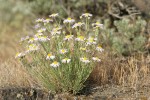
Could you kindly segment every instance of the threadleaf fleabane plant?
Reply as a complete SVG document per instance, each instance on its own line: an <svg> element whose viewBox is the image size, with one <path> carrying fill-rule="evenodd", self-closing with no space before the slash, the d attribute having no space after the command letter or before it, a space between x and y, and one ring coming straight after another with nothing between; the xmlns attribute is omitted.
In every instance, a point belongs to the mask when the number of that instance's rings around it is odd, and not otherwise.
<svg viewBox="0 0 150 100"><path fill-rule="evenodd" d="M26 36L25 38L21 38L21 43L25 45L24 47L26 47L26 51L19 53L17 53L15 58L19 59L22 63L33 75L37 77L37 79L41 81L43 86L47 89L56 93L61 92L67 92L75 94L79 92L84 86L85 81L86 81L96 64L100 62L101 60L99 57L104 50L98 42L98 34L98 30L102 29L100 25L100 27L96 27L97 31L95 31L95 27L91 24L91 20L92 14L87 13L80 16L81 20L80 22L75 22L75 19L69 17L66 19L61 23L61 20L59 20L59 14L57 13L55 14L49 15L50 19L46 19L40 18L36 20L36 26L39 25L35 29L33 36ZM89 30L92 29L94 30Z"/></svg>

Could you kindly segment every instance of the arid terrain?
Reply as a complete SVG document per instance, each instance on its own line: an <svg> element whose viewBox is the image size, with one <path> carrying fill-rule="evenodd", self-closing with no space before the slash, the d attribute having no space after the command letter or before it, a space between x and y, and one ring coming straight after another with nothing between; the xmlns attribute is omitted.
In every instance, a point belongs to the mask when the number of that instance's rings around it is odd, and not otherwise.
<svg viewBox="0 0 150 100"><path fill-rule="evenodd" d="M30 74L24 67L15 57L16 52L23 49L20 42L20 38L25 35L32 32L32 20L30 25L28 22L22 25L23 27L16 28L12 27L8 27L7 24L0 24L1 29L0 34L0 93L0 100L150 100L150 25L149 23L150 19L149 15L150 5L150 0L130 0L126 0L128 1L122 0L117 0L113 3L110 2L110 7L105 15L102 19L108 18L112 21L110 27L114 27L114 21L121 20L126 17L132 20L138 16L142 17L147 23L144 33L142 29L141 34L147 34L143 36L145 36L147 40L144 46L145 51L138 51L130 54L126 56L119 54L119 55L111 53L107 46L105 49L104 47L105 51L101 56L101 62L96 66L88 79L85 83L85 87L77 95L73 95L68 93L53 94L42 87L39 81ZM97 16L94 18L98 18L100 14L93 13ZM105 5L100 7L102 8L108 7ZM85 8L89 9L88 4ZM98 3L95 7L99 7ZM96 2L98 0L92 0ZM26 20L24 18L22 22ZM68 6L67 10L70 8ZM89 12L93 10L90 9ZM99 8L95 8L96 10ZM104 12L105 13L105 9Z"/></svg>

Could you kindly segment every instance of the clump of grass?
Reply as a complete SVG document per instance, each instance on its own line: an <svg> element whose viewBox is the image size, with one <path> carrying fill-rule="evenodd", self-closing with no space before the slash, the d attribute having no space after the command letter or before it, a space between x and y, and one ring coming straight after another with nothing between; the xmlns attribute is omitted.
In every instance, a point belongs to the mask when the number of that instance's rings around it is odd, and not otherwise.
<svg viewBox="0 0 150 100"><path fill-rule="evenodd" d="M61 22L59 19L59 14L57 13L49 16L50 18L45 19L41 18L36 20L37 23L35 27L36 28L35 33L32 37L27 36L21 39L21 42L27 47L25 52L17 53L16 56L29 71L41 81L43 86L47 89L52 91L53 92L57 93L62 92L69 92L75 94L79 92L84 86L85 81L86 81L96 64L101 61L101 60L98 55L100 55L104 50L99 43L99 39L97 37L99 33L100 29L102 29L103 25L98 22L94 23L91 24L91 20L92 14L88 13L83 14L80 16L81 22L79 22L75 23L75 19L69 18L68 18L64 20L62 25L60 24Z"/></svg>
<svg viewBox="0 0 150 100"><path fill-rule="evenodd" d="M104 53L101 59L102 59L102 62L98 65L95 68L91 74L89 80L95 84L101 85L112 84L120 85L125 86L131 86L129 87L136 89L134 88L140 87L146 84L142 82L145 80L147 80L147 78L149 75L149 70L150 72L149 65L150 65L149 62L150 57L148 54L147 56L143 54L137 54L133 56L124 58L125 57L118 57L116 58L107 53Z"/></svg>
<svg viewBox="0 0 150 100"><path fill-rule="evenodd" d="M0 77L1 75L0 80L0 88L7 87L29 87L34 86L33 84L37 82L35 82L35 78L34 80L29 74L28 75L26 70L24 70L26 69L22 67L21 64L20 64L15 60L11 58L11 59L8 60L4 62L4 61L0 59Z"/></svg>

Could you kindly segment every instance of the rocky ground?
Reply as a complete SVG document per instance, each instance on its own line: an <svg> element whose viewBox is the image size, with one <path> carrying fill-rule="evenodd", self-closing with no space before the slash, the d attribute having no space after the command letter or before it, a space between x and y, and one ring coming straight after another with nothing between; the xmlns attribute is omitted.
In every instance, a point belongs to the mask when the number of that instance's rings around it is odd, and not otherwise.
<svg viewBox="0 0 150 100"><path fill-rule="evenodd" d="M133 88L126 86L107 85L103 86L89 87L91 88L87 87L84 91L88 91L83 93L82 93L75 96L65 93L63 94L58 94L54 95L51 93L49 93L41 89L27 88L10 88L0 89L0 100L150 100L150 84L146 84L148 85L144 85L141 87Z"/></svg>

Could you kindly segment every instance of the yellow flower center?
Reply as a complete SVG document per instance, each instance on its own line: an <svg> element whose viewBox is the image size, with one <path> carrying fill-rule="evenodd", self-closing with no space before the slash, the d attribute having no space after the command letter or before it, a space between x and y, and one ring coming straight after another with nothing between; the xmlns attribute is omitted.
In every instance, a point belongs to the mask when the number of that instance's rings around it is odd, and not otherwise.
<svg viewBox="0 0 150 100"><path fill-rule="evenodd" d="M85 48L80 47L82 48L79 49L85 51L87 49Z"/></svg>
<svg viewBox="0 0 150 100"><path fill-rule="evenodd" d="M48 57L52 56L50 53L46 56L50 56Z"/></svg>
<svg viewBox="0 0 150 100"><path fill-rule="evenodd" d="M96 60L98 60L98 57L95 57Z"/></svg>
<svg viewBox="0 0 150 100"><path fill-rule="evenodd" d="M67 18L67 20L73 20L71 18Z"/></svg>
<svg viewBox="0 0 150 100"><path fill-rule="evenodd" d="M49 21L51 19L48 18L45 20Z"/></svg>
<svg viewBox="0 0 150 100"><path fill-rule="evenodd" d="M29 47L34 47L34 44L30 44Z"/></svg>
<svg viewBox="0 0 150 100"><path fill-rule="evenodd" d="M34 46L33 45L33 49L36 49L38 47Z"/></svg>
<svg viewBox="0 0 150 100"><path fill-rule="evenodd" d="M72 35L67 35L66 38L70 38L71 36Z"/></svg>
<svg viewBox="0 0 150 100"><path fill-rule="evenodd" d="M65 60L68 60L68 58L65 58Z"/></svg>
<svg viewBox="0 0 150 100"><path fill-rule="evenodd" d="M29 39L32 41L35 39L33 38Z"/></svg>
<svg viewBox="0 0 150 100"><path fill-rule="evenodd" d="M38 38L45 38L46 39L48 37L44 36L38 36Z"/></svg>
<svg viewBox="0 0 150 100"><path fill-rule="evenodd" d="M82 23L80 22L76 23L79 25L82 25Z"/></svg>
<svg viewBox="0 0 150 100"><path fill-rule="evenodd" d="M94 38L89 38L89 42L94 42Z"/></svg>
<svg viewBox="0 0 150 100"><path fill-rule="evenodd" d="M53 13L55 14L51 14L51 16L57 16L57 13Z"/></svg>
<svg viewBox="0 0 150 100"><path fill-rule="evenodd" d="M98 46L98 48L103 48L100 46Z"/></svg>
<svg viewBox="0 0 150 100"><path fill-rule="evenodd" d="M90 15L88 14L90 13L85 13L86 16Z"/></svg>
<svg viewBox="0 0 150 100"><path fill-rule="evenodd" d="M36 36L39 38L41 38L41 36Z"/></svg>
<svg viewBox="0 0 150 100"><path fill-rule="evenodd" d="M40 29L39 32L43 32L44 31Z"/></svg>
<svg viewBox="0 0 150 100"><path fill-rule="evenodd" d="M55 28L55 30L59 30L59 28Z"/></svg>
<svg viewBox="0 0 150 100"><path fill-rule="evenodd" d="M101 24L98 22L96 22L96 25Z"/></svg>
<svg viewBox="0 0 150 100"><path fill-rule="evenodd" d="M88 60L85 56L83 59L84 60Z"/></svg>
<svg viewBox="0 0 150 100"><path fill-rule="evenodd" d="M56 61L54 61L53 64L55 64L55 65L59 63Z"/></svg>
<svg viewBox="0 0 150 100"><path fill-rule="evenodd" d="M16 53L16 57L17 56L21 53Z"/></svg>
<svg viewBox="0 0 150 100"><path fill-rule="evenodd" d="M62 49L61 52L64 53L65 53L66 50Z"/></svg>
<svg viewBox="0 0 150 100"><path fill-rule="evenodd" d="M79 39L84 40L84 37L82 36L80 36Z"/></svg>

